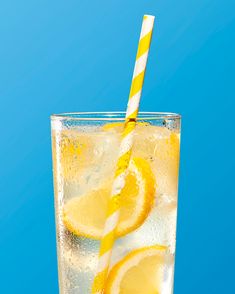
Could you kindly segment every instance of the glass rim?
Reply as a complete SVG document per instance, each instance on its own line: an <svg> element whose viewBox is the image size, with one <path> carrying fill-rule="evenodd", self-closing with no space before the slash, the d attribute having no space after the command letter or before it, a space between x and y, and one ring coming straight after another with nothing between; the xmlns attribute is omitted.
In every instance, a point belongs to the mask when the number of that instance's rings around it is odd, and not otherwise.
<svg viewBox="0 0 235 294"><path fill-rule="evenodd" d="M105 111L101 112L68 112L57 114L53 114L50 116L51 120L57 120L61 121L65 120L80 121L111 121L109 120L116 121L124 121L126 112L122 111ZM173 119L181 119L181 115L176 113L168 112L151 112L141 111L138 113L137 120L152 120Z"/></svg>

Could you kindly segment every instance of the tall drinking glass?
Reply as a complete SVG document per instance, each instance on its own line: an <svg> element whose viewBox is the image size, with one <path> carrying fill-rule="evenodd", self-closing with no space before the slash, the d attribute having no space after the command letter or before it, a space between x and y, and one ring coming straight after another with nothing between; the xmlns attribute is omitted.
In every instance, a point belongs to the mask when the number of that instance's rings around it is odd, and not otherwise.
<svg viewBox="0 0 235 294"><path fill-rule="evenodd" d="M116 238L114 246L104 293L119 294L148 294L152 293L167 294L173 293L174 258L175 254L178 176L180 143L180 116L172 113L140 112L134 134L134 144L131 155L131 160L126 175L125 185L121 192L120 203L121 207L119 221L116 231ZM51 116L54 188L56 220L59 284L61 294L90 293L97 267L100 243L103 231L116 163L118 156L122 130L124 126L125 113L117 112L110 113L69 113Z"/></svg>

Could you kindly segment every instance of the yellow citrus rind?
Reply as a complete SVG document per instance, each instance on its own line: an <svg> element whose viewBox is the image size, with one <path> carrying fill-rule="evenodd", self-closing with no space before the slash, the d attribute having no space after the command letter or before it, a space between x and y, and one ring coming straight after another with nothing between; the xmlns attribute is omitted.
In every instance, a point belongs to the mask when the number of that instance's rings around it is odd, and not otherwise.
<svg viewBox="0 0 235 294"><path fill-rule="evenodd" d="M119 223L116 230L117 237L123 236L139 227L145 220L148 216L153 205L156 185L154 176L148 162L141 158L133 158L130 163L126 178L126 183L120 195L120 214ZM63 221L68 230L78 236L82 236L94 239L102 239L102 233L106 218L108 203L111 191L112 180L108 180L103 186L84 195L70 199L63 207Z"/></svg>

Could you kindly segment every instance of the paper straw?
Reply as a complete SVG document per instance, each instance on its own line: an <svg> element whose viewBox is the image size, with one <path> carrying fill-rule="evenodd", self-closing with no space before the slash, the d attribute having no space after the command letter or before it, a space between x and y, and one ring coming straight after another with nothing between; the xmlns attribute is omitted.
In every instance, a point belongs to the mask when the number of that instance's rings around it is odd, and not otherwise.
<svg viewBox="0 0 235 294"><path fill-rule="evenodd" d="M98 267L92 288L92 294L100 294L104 293L105 284L109 268L110 260L115 239L115 231L118 224L120 211L120 194L125 184L125 177L128 167L130 159L132 146L133 146L133 137L142 89L149 50L154 22L154 16L148 15L144 15L143 20L134 70L126 114L124 130L123 130L119 154L111 194L109 202L107 216L104 228L100 247Z"/></svg>

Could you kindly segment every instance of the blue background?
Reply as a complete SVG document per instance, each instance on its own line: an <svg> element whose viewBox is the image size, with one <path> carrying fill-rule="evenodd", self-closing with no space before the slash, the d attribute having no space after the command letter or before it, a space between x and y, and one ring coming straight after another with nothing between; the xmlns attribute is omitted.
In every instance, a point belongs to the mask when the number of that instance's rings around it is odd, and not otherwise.
<svg viewBox="0 0 235 294"><path fill-rule="evenodd" d="M234 272L235 255L234 248L235 235L234 228L235 195L234 190L235 142L234 138L235 46L235 2L231 0L158 0L118 0L68 0L40 0L2 0L0 6L0 114L1 118L0 129L1 138L0 151L0 293L58 293L53 198L49 114L71 111L125 110L143 13L156 14L156 22L141 105L141 110L167 111L180 112L183 117L177 250L175 294L210 293L235 293Z"/></svg>

